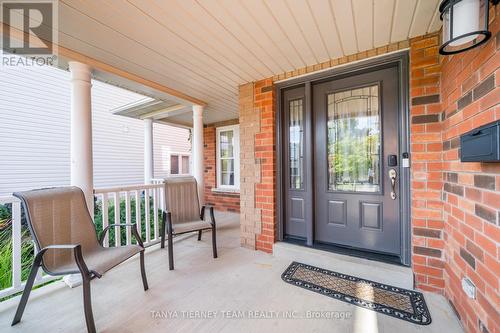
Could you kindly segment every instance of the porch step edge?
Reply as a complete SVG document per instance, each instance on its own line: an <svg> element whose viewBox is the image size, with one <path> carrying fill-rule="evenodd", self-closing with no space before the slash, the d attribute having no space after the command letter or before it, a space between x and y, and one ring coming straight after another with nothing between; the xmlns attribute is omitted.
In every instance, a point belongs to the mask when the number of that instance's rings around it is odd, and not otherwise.
<svg viewBox="0 0 500 333"><path fill-rule="evenodd" d="M326 251L283 242L278 242L273 245L273 256L277 258L300 262L311 265L330 270L385 284L407 289L413 289L413 273L410 267L401 266L370 260Z"/></svg>

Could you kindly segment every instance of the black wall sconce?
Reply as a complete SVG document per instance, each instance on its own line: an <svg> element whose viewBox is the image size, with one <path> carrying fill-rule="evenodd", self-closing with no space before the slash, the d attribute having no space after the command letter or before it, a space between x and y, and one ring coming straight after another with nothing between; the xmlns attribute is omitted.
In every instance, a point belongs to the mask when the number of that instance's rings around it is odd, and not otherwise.
<svg viewBox="0 0 500 333"><path fill-rule="evenodd" d="M491 37L491 33L488 29L489 13L489 0L443 0L439 6L440 16L443 23L443 32L442 45L440 46L439 53L445 55L453 54L465 51L473 48L484 43ZM496 7L500 0L491 0L492 4Z"/></svg>

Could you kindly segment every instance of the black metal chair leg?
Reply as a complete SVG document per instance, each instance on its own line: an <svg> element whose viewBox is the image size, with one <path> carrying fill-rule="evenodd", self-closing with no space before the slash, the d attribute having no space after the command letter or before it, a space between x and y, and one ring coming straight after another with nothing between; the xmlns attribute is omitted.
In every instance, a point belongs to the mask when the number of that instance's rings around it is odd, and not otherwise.
<svg viewBox="0 0 500 333"><path fill-rule="evenodd" d="M88 277L83 277L83 293L84 309L87 328L88 332L91 333L95 333L96 331L93 315L92 310L91 299L90 278Z"/></svg>
<svg viewBox="0 0 500 333"><path fill-rule="evenodd" d="M212 240L213 254L213 258L217 258L218 257L217 253L216 236L216 228L215 223L212 227Z"/></svg>
<svg viewBox="0 0 500 333"><path fill-rule="evenodd" d="M140 252L140 264L141 274L143 285L145 291L149 289L147 279L145 270L144 255L144 250Z"/></svg>
<svg viewBox="0 0 500 333"><path fill-rule="evenodd" d="M22 296L18 306L13 320L11 325L13 326L20 322L26 306L28 299L36 277L40 265L41 259L41 254L40 257L38 255L35 259L29 275L28 279L24 288Z"/></svg>
<svg viewBox="0 0 500 333"><path fill-rule="evenodd" d="M173 237L172 232L170 229L168 232L168 248L169 266L169 270L174 270L174 266L173 247Z"/></svg>
<svg viewBox="0 0 500 333"><path fill-rule="evenodd" d="M213 254L213 258L217 258L218 257L217 253L216 234L216 224L214 211L214 207L210 207L210 213L212 228L212 240Z"/></svg>
<svg viewBox="0 0 500 333"><path fill-rule="evenodd" d="M163 213L162 219L161 232L161 247L162 249L165 248L165 236L166 222L167 218L166 215L167 215L164 211Z"/></svg>
<svg viewBox="0 0 500 333"><path fill-rule="evenodd" d="M201 241L202 234L202 230L199 230L198 233L198 241Z"/></svg>

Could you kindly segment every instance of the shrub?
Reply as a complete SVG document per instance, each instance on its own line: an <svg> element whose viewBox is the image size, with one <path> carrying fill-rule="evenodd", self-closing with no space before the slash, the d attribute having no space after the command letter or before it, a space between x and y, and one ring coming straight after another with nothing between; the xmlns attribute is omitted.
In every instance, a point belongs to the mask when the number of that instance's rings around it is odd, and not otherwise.
<svg viewBox="0 0 500 333"><path fill-rule="evenodd" d="M8 288L12 286L12 251L13 253L12 244L12 226L0 231L0 289ZM21 277L23 281L26 280L29 274L34 257L34 246L31 240L29 230L23 226L21 236L22 241L21 244Z"/></svg>
<svg viewBox="0 0 500 333"><path fill-rule="evenodd" d="M103 228L102 213L102 201L96 201L94 212L94 221L98 235L102 233ZM145 201L143 197L140 201L141 217L141 229L140 234L143 241L146 239L145 206ZM150 238L154 238L154 213L153 200L150 200L149 204L150 216ZM114 200L108 204L108 224L115 224L115 211ZM130 203L131 219L131 223L136 223L136 202L135 198L131 198ZM123 198L120 202L120 223L125 225L126 221L125 201ZM111 228L108 235L109 237L109 242L110 246L114 246L115 242L115 228ZM123 227L120 230L120 236L121 244L125 246L127 228ZM157 210L158 217L158 221L161 221L162 214L161 210Z"/></svg>

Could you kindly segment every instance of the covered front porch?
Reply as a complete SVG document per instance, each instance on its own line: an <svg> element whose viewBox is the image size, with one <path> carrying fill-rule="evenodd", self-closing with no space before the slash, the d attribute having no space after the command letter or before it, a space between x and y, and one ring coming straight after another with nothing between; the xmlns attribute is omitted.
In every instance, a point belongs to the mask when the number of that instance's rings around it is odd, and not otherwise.
<svg viewBox="0 0 500 333"><path fill-rule="evenodd" d="M66 158L71 170L71 184L82 189L98 233L111 224L136 224L147 248L145 263L151 289L142 293L135 257L92 284L95 320L99 331L250 331L457 332L498 331L500 207L500 155L463 161L461 139L495 125L498 130L500 93L500 8L495 0L373 0L368 7L365 0L271 1L170 1L149 3L131 0L118 7L110 1L59 0L60 25L54 28L60 38L48 42L57 48L58 67L70 72L71 106L71 155ZM211 259L209 236L197 242L195 233L175 238L176 270L169 272L167 251L159 249L161 212L165 210L164 183L154 175L153 125L156 121L191 129L191 159L186 170L183 157L177 156L177 169L196 178L200 203L216 207L220 251L218 259ZM141 120L144 125L144 183L96 189L94 176L92 86L94 78L150 97L140 102L112 110L113 114ZM397 287L422 291L432 317L432 325L419 326L286 284L280 277L293 260ZM80 287L69 289L61 280L34 290L22 321L17 326L9 327L19 296L0 302L0 326L3 331L85 331ZM453 36L440 19L443 9L465 3L476 8L474 19L484 21L489 39L468 41L476 46L456 55L443 55L440 47ZM18 199L0 196L0 203L12 206L12 269L8 287L0 291L0 298L11 297L24 289L23 244L30 242ZM115 226L103 243L105 247L134 244L132 234ZM2 33L19 42L31 33L2 22ZM55 278L40 272L36 279L38 286ZM364 108L344 97L369 101ZM79 284L74 275L64 279L68 285ZM314 247L328 249L320 255Z"/></svg>
<svg viewBox="0 0 500 333"><path fill-rule="evenodd" d="M219 212L216 216L218 223L219 259L212 260L210 250L210 235L204 235L201 242L196 241L196 233L175 238L177 270L168 271L167 250L160 250L158 245L149 247L146 253L146 266L150 287L147 292L143 292L136 258L131 259L108 273L106 277L93 283L93 303L96 325L101 332L156 332L160 331L185 332L262 332L275 331L304 332L317 331L340 332L444 332L460 332L461 328L457 318L443 296L426 292L425 296L434 322L428 326L419 326L346 303L335 301L330 298L285 283L279 278L291 261L286 258L240 247L239 214ZM48 286L34 290L21 323L14 327L10 325L19 297L0 303L0 326L3 332L37 331L44 332L81 332L86 330L81 299L81 287L70 289L61 280ZM332 267L331 259L319 259L311 253L308 260L318 260L324 268L342 271L342 267ZM377 264L364 260L366 276L370 276ZM351 259L346 259L346 267Z"/></svg>

